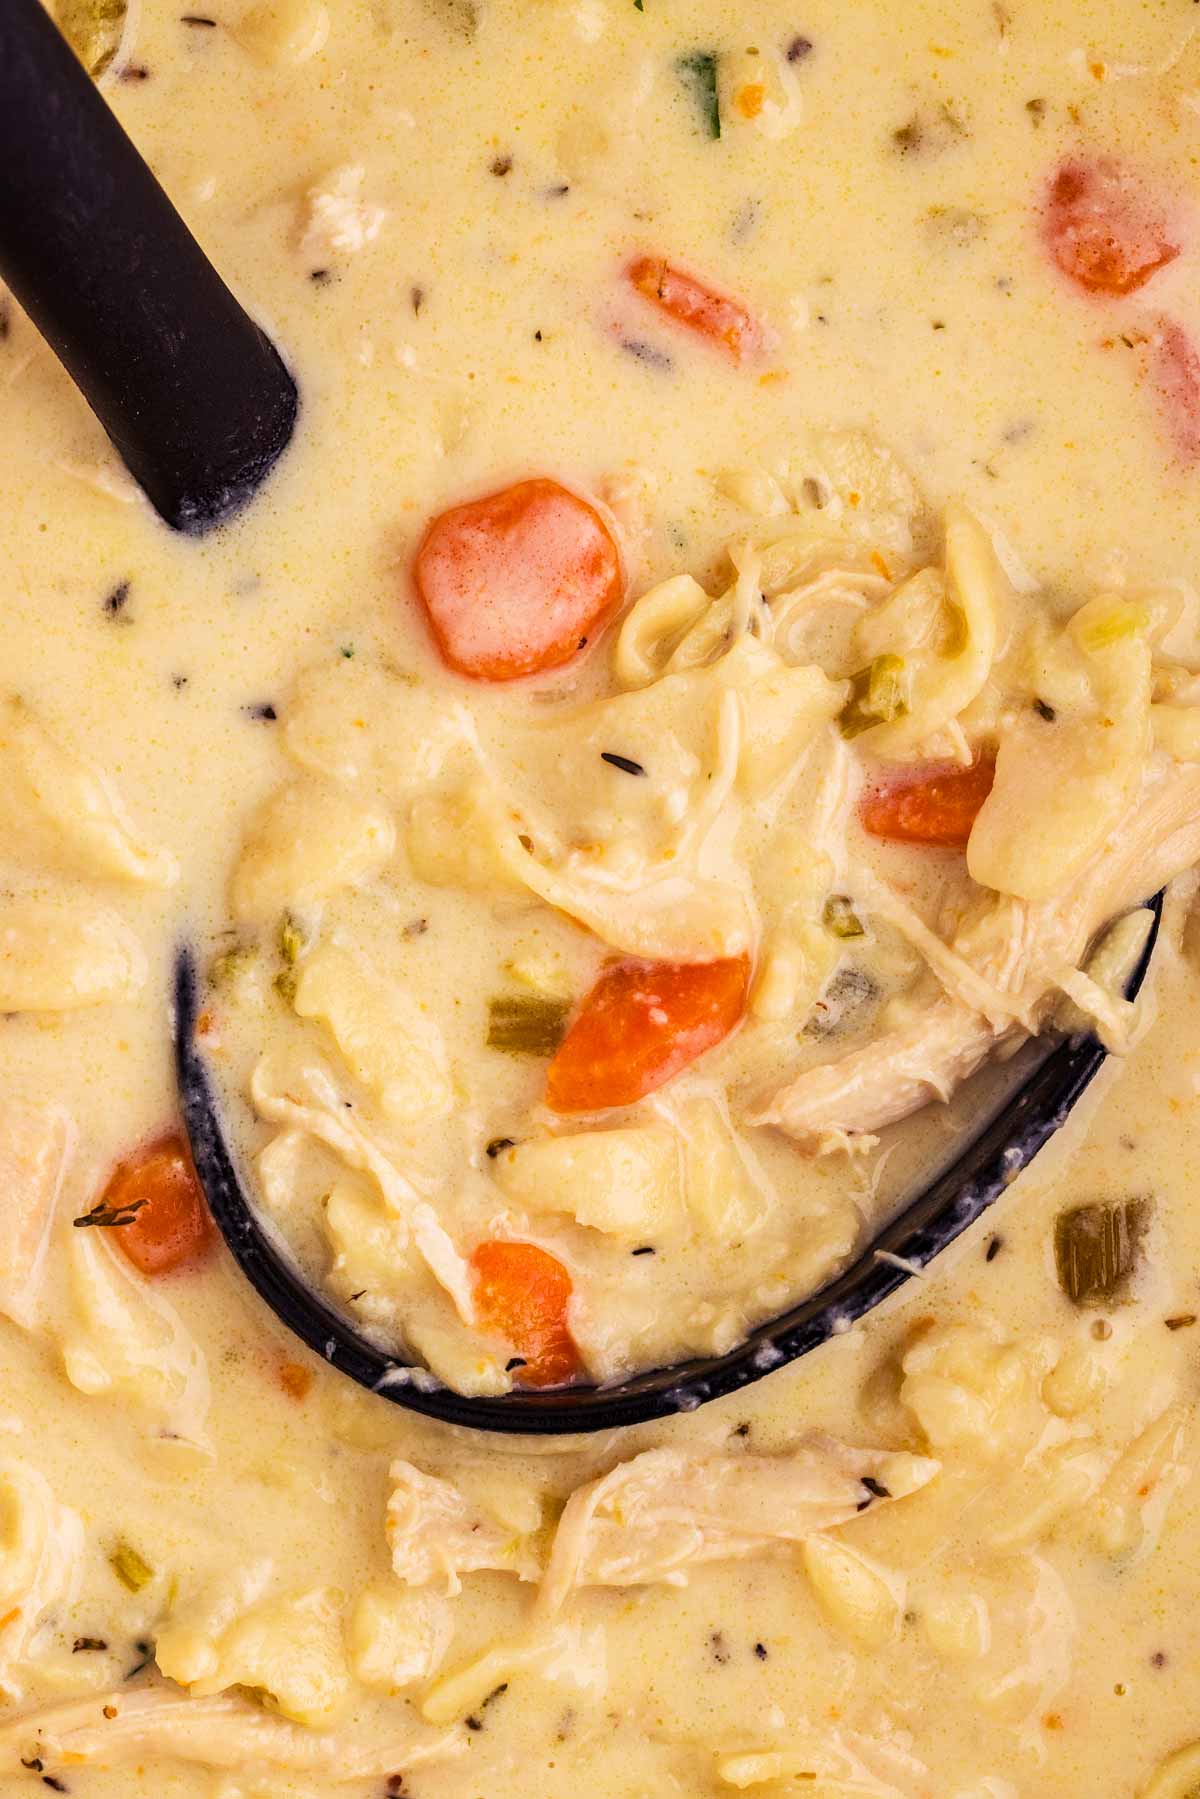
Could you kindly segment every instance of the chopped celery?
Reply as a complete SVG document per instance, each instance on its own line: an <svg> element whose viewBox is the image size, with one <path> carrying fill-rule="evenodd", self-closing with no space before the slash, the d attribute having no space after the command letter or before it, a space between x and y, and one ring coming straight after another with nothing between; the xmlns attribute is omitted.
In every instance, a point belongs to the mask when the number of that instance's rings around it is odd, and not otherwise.
<svg viewBox="0 0 1200 1799"><path fill-rule="evenodd" d="M835 936L843 940L864 936L864 927L854 908L853 903L849 897L841 894L833 894L826 900L823 912L823 921L827 929Z"/></svg>
<svg viewBox="0 0 1200 1799"><path fill-rule="evenodd" d="M138 1593L153 1579L154 1570L134 1548L125 1541L120 1541L109 1555L109 1563L118 1580L131 1592Z"/></svg>
<svg viewBox="0 0 1200 1799"><path fill-rule="evenodd" d="M280 922L278 944L283 966L275 977L274 986L283 999L290 1005L295 995L297 978L295 971L296 964L307 944L307 935L301 923L293 913L285 911Z"/></svg>
<svg viewBox="0 0 1200 1799"><path fill-rule="evenodd" d="M677 57L676 69L681 78L692 90L699 110L705 134L713 140L721 138L721 119L718 86L718 56L711 52L695 52Z"/></svg>
<svg viewBox="0 0 1200 1799"><path fill-rule="evenodd" d="M1150 1217L1150 1201L1141 1198L1111 1203L1088 1203L1071 1208L1059 1214L1055 1226L1055 1258L1059 1283L1069 1299L1079 1307L1095 1307L1120 1301L1140 1258L1142 1240Z"/></svg>
<svg viewBox="0 0 1200 1799"><path fill-rule="evenodd" d="M306 945L306 934L300 922L292 912L285 912L280 922L279 935L279 949L284 962L289 966L294 966Z"/></svg>
<svg viewBox="0 0 1200 1799"><path fill-rule="evenodd" d="M537 1056L552 1056L562 1039L571 1007L570 1000L538 995L496 995L488 1003L487 1047L510 1053Z"/></svg>
<svg viewBox="0 0 1200 1799"><path fill-rule="evenodd" d="M119 49L126 22L127 0L56 0L53 9L58 25L91 75L98 77L107 69Z"/></svg>
<svg viewBox="0 0 1200 1799"><path fill-rule="evenodd" d="M1096 652L1145 630L1150 622L1144 607L1136 603L1117 599L1078 628L1078 641L1081 648L1088 652Z"/></svg>
<svg viewBox="0 0 1200 1799"><path fill-rule="evenodd" d="M903 659L893 654L884 654L875 658L869 666L851 677L851 695L838 718L843 737L852 738L879 724L892 722L908 713L908 703L905 690L905 665Z"/></svg>

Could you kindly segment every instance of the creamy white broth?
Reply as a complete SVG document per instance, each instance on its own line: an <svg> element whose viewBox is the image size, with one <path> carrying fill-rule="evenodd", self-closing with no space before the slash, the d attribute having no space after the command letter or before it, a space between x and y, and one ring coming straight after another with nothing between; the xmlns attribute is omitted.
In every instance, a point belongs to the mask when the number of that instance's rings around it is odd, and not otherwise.
<svg viewBox="0 0 1200 1799"><path fill-rule="evenodd" d="M850 1635L801 1552L699 1567L686 1588L591 1589L572 1600L571 1619L605 1639L606 1679L588 1642L564 1656L578 1678L514 1672L459 1758L410 1769L412 1794L566 1793L590 1776L615 1793L736 1791L718 1771L731 1755L778 1752L877 1793L981 1795L1141 1792L1161 1758L1198 1737L1194 1487L1171 1480L1196 1454L1166 1432L1146 1509L1093 1495L1031 1525L1030 1543L996 1547L996 1521L1028 1518L1068 1431L1105 1464L1195 1389L1191 1107L1195 986L1179 901L1158 961L1152 1029L1125 1064L1110 1066L1063 1136L979 1228L901 1303L743 1398L626 1438L534 1452L441 1431L347 1388L284 1336L221 1260L157 1286L198 1346L212 1390L207 1451L162 1439L162 1407L78 1391L62 1374L78 1302L67 1287L72 1219L92 1206L114 1160L173 1119L166 996L174 942L226 929L228 879L253 813L287 773L277 727L246 709L286 704L303 669L341 652L440 678L403 573L430 515L464 497L540 471L610 502L621 520L633 594L681 568L708 577L742 520L715 477L793 455L809 427L865 425L893 449L936 505L961 493L1069 610L1122 571L1134 585L1194 573L1193 486L1138 363L1137 332L1162 312L1189 322L1188 173L1194 156L1188 8L907 9L763 6L749 22L728 7L488 7L465 40L437 7L337 8L325 47L301 64L274 64L231 12L201 28L146 0L127 56L149 75L106 90L206 245L286 346L304 390L303 430L260 505L214 541L183 544L86 477L121 473L65 378L19 316L4 344L6 687L114 778L141 833L177 858L181 879L167 891L88 884L137 933L149 972L136 1003L4 1020L4 1099L64 1105L78 1128L48 1262L46 1326L7 1330L9 1452L82 1517L85 1545L78 1596L54 1598L37 1651L11 1674L13 1717L79 1694L108 1694L214 1582L234 1590L265 1557L268 1603L328 1586L334 1639L368 1587L396 1588L383 1527L393 1459L457 1483L524 1533L533 1492L554 1500L650 1446L784 1452L810 1431L943 1462L930 1487L829 1533L887 1575L879 1647ZM1128 160L1179 199L1182 253L1139 294L1107 304L1072 293L1045 258L1035 206L1060 155L1083 145ZM763 370L739 371L620 296L622 261L641 248L675 257L748 302L780 337ZM983 1322L1031 1358L1030 1393L988 1415L983 1442L958 1440L925 1386L896 1404L894 1367L955 1325ZM1065 1204L1146 1194L1156 1208L1135 1302L1106 1314L1070 1308L1053 1276L1053 1218ZM679 54L789 45L800 34L814 47L790 67L804 112L781 141L732 120L711 144L671 66ZM81 1794L379 1793L387 1780L185 1765L147 1749L113 1769L44 1757L44 1771ZM303 194L340 166L363 164L362 199L387 210L376 235L314 283ZM465 1574L442 1674L526 1631L532 1591L505 1573ZM391 1698L351 1681L339 1743L388 1727L416 1740L428 1679ZM942 151L898 151L893 135L948 100L968 128ZM124 1540L155 1570L137 1596L115 1580L107 1559ZM669 371L620 350L612 309L673 361ZM35 1791L43 1773L11 1759L3 1790ZM976 1600L987 1604L991 1647L971 1653ZM303 1399L280 1385L284 1363L314 1375ZM934 206L984 214L945 233ZM529 701L517 689L487 702L516 719ZM648 530L632 527L620 479L639 497ZM583 153L597 125L611 136L594 162ZM603 645L581 679L603 679Z"/></svg>

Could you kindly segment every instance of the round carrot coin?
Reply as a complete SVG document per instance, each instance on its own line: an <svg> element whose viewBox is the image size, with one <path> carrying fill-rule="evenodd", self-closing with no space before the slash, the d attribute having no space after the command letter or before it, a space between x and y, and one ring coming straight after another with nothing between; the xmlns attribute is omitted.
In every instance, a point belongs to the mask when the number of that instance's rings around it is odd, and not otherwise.
<svg viewBox="0 0 1200 1799"><path fill-rule="evenodd" d="M577 654L621 603L624 573L616 540L597 508L551 479L535 478L448 510L433 520L417 553L414 571L416 587L444 661L457 672L482 681L506 681L556 668Z"/></svg>

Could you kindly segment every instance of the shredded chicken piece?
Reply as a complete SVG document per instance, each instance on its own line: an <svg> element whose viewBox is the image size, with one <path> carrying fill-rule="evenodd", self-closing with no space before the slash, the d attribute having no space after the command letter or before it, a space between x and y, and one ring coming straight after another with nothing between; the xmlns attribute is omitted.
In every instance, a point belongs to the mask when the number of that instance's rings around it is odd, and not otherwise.
<svg viewBox="0 0 1200 1799"><path fill-rule="evenodd" d="M59 1108L22 1106L4 1101L0 1106L0 1201L4 1208L4 1230L0 1245L0 1312L28 1331L37 1321L47 1240L74 1137L74 1128L67 1114Z"/></svg>
<svg viewBox="0 0 1200 1799"><path fill-rule="evenodd" d="M361 165L349 164L337 168L308 190L304 200L299 243L301 257L314 266L322 266L357 253L378 237L386 217L385 208L363 198L365 171Z"/></svg>
<svg viewBox="0 0 1200 1799"><path fill-rule="evenodd" d="M14 1773L20 1758L109 1767L158 1755L213 1768L263 1767L319 1774L338 1783L388 1778L393 1772L459 1752L466 1744L458 1734L434 1734L404 1723L370 1739L355 1733L321 1733L285 1721L238 1697L188 1698L172 1685L110 1692L25 1715L0 1729L0 1756L11 1755Z"/></svg>
<svg viewBox="0 0 1200 1799"><path fill-rule="evenodd" d="M1015 1006L1036 1030L1046 1019L1064 975L1077 965L1100 927L1200 860L1200 767L1175 766L1154 771L1106 844L1064 891L1036 904L1006 896L986 895L955 935L951 949L991 987L1014 996ZM835 1062L809 1069L774 1095L752 1122L776 1125L804 1146L819 1151L828 1143L869 1133L909 1115L933 1099L946 1100L999 1046L1017 1046L1029 1033L1021 1023L994 1021L961 1000L945 996L887 1034Z"/></svg>
<svg viewBox="0 0 1200 1799"><path fill-rule="evenodd" d="M451 1297L464 1323L474 1324L474 1303L466 1264L433 1209L364 1129L346 1112L329 1073L317 1062L288 1070L265 1059L255 1066L250 1083L251 1098L260 1116L289 1130L304 1133L327 1147L350 1168L368 1175L375 1183L389 1212L406 1225L413 1243L432 1275Z"/></svg>
<svg viewBox="0 0 1200 1799"><path fill-rule="evenodd" d="M426 1474L404 1460L396 1460L388 1471L394 1487L387 1508L386 1532L396 1576L415 1587L443 1578L451 1595L459 1592L463 1573L486 1569L515 1573L521 1580L537 1580L541 1566L526 1536L478 1506L449 1481Z"/></svg>
<svg viewBox="0 0 1200 1799"><path fill-rule="evenodd" d="M572 1590L591 1585L686 1584L688 1569L704 1563L772 1552L854 1518L866 1500L903 1498L934 1479L941 1463L901 1452L850 1448L829 1437L815 1436L783 1455L714 1454L665 1448L645 1452L574 1492L562 1513L538 1599L538 1616L554 1616Z"/></svg>

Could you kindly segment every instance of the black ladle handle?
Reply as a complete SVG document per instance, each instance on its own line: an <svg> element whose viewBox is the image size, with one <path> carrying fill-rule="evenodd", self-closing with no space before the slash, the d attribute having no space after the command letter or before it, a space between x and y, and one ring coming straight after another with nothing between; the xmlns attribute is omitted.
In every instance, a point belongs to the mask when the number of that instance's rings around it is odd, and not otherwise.
<svg viewBox="0 0 1200 1799"><path fill-rule="evenodd" d="M174 529L199 534L222 522L252 497L290 440L298 408L296 385L266 333L250 319L215 271L39 0L0 0L0 275L64 364L158 513Z"/></svg>

